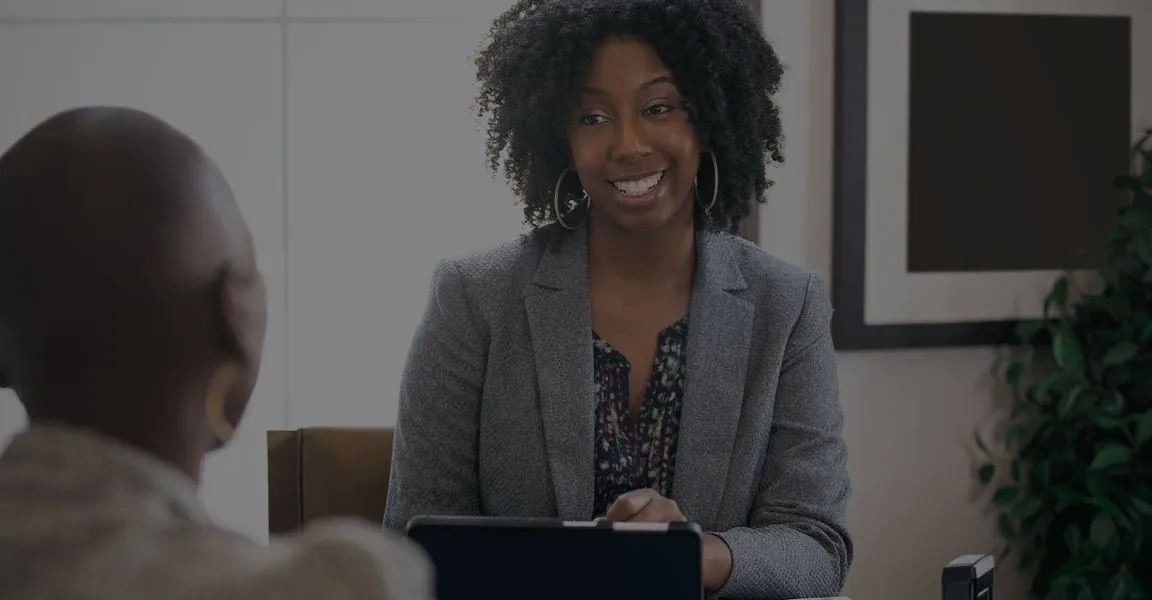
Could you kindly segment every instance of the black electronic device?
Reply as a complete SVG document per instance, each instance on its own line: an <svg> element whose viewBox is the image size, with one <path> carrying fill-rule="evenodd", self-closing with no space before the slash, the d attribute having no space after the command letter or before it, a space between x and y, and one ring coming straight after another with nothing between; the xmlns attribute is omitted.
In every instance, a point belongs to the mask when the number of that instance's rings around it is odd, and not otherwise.
<svg viewBox="0 0 1152 600"><path fill-rule="evenodd" d="M519 519L480 517L417 517L408 524L407 535L425 549L436 570L436 592L438 600L474 600L478 598L499 598L503 600L642 600L698 600L703 599L701 565L701 529L693 523L620 523L605 521L574 522L548 519Z"/></svg>
<svg viewBox="0 0 1152 600"><path fill-rule="evenodd" d="M959 556L944 567L942 574L942 600L993 600L995 560L994 556L989 554L973 554Z"/></svg>

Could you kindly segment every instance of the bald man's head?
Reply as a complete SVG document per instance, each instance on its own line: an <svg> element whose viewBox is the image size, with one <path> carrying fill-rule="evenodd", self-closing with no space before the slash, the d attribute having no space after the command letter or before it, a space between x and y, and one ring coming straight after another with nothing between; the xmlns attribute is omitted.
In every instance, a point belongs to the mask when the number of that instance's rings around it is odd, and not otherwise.
<svg viewBox="0 0 1152 600"><path fill-rule="evenodd" d="M113 107L90 107L63 112L36 126L0 158L0 371L19 392L31 416L69 411L88 414L107 407L71 406L69 398L90 395L92 385L121 387L125 396L146 397L132 386L154 388L193 380L206 369L225 360L243 363L255 376L264 333L264 295L248 231L224 178L195 142L166 123L142 111Z"/></svg>

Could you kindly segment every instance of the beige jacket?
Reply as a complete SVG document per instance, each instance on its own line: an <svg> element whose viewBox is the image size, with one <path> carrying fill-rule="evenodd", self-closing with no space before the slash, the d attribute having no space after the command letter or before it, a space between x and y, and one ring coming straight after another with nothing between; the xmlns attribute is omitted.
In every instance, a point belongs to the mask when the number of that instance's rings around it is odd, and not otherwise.
<svg viewBox="0 0 1152 600"><path fill-rule="evenodd" d="M298 537L272 540L269 547L213 525L200 504L195 483L178 470L141 451L94 433L64 426L36 424L16 436L0 457L0 598L7 600L248 600L252 599L289 600L431 600L433 581L428 561L414 545L400 538L384 535L376 527L351 521L332 521L311 527Z"/></svg>

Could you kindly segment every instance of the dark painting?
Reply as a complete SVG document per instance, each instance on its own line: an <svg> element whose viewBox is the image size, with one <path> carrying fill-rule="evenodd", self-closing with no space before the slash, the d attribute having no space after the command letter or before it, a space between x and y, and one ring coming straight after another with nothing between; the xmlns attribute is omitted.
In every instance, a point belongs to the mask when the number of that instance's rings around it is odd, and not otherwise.
<svg viewBox="0 0 1152 600"><path fill-rule="evenodd" d="M911 14L908 185L908 271L913 272L974 272L1086 268L1094 266L1100 257L1084 249L1102 249L1101 236L1113 225L1116 205L1127 200L1126 194L1109 189L1112 178L1127 172L1131 127L1131 67L1130 18L1116 17L929 13Z"/></svg>

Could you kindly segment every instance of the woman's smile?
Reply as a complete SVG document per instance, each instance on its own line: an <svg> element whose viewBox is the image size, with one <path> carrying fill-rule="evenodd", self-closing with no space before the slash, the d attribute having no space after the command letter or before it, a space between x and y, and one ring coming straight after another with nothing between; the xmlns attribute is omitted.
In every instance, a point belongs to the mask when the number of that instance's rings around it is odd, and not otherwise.
<svg viewBox="0 0 1152 600"><path fill-rule="evenodd" d="M667 189L667 179L668 170L664 169L653 173L610 180L610 185L615 192L614 199L625 208L632 209L644 209L655 205Z"/></svg>

